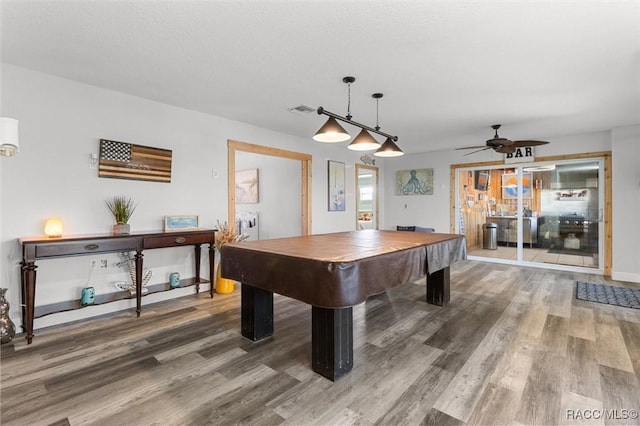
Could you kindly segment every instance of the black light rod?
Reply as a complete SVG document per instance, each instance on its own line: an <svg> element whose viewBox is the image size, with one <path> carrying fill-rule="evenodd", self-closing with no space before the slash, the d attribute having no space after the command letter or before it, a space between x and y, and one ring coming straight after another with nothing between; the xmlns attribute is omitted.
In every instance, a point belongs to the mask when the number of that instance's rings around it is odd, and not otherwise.
<svg viewBox="0 0 640 426"><path fill-rule="evenodd" d="M398 140L398 136L393 136L370 127L356 122L326 110L321 106L316 109L319 116L323 114L334 118L341 121L345 122L354 126L362 128L388 138L390 138L394 141Z"/></svg>

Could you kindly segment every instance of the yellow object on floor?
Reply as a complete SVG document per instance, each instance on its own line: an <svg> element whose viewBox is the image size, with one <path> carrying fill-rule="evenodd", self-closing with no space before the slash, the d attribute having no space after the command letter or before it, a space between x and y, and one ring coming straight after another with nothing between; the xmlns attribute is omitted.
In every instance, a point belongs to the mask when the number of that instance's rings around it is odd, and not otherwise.
<svg viewBox="0 0 640 426"><path fill-rule="evenodd" d="M220 264L217 267L216 275L215 292L219 294L229 294L234 291L234 287L235 281L230 279L222 278L221 275Z"/></svg>

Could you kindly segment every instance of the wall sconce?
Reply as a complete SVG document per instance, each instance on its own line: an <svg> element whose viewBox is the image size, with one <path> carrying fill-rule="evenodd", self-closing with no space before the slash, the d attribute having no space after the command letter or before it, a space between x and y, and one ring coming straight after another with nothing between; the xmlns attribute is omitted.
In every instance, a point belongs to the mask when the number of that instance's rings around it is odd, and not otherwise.
<svg viewBox="0 0 640 426"><path fill-rule="evenodd" d="M49 218L46 222L44 229L44 234L50 238L60 238L62 235L62 222L60 218Z"/></svg>
<svg viewBox="0 0 640 426"><path fill-rule="evenodd" d="M19 143L18 128L19 122L17 119L6 117L0 117L0 156L13 156L17 154L19 150Z"/></svg>

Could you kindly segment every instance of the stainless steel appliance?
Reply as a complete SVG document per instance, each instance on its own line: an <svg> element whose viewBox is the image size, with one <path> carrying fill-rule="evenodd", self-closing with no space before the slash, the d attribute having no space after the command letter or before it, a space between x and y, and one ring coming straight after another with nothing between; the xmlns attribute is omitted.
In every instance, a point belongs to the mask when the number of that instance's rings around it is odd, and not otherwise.
<svg viewBox="0 0 640 426"><path fill-rule="evenodd" d="M570 214L568 215L564 215L559 217L558 231L560 240L562 242L572 234L580 241L580 248L588 247L588 237L590 221L586 220L584 216L576 214Z"/></svg>

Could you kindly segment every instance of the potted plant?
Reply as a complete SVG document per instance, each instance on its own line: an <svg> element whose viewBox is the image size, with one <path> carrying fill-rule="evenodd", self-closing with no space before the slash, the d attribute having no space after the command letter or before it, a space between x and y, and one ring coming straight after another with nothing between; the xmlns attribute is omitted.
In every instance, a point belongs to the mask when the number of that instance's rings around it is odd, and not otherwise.
<svg viewBox="0 0 640 426"><path fill-rule="evenodd" d="M120 196L115 196L110 199L106 200L106 204L113 216L116 223L113 226L112 231L114 235L126 234L130 234L130 226L128 222L137 206L130 197Z"/></svg>
<svg viewBox="0 0 640 426"><path fill-rule="evenodd" d="M215 247L219 252L223 246L228 243L243 241L248 238L248 235L242 235L237 233L225 222L222 224L217 220L217 229L215 239ZM234 281L232 280L221 277L220 267L220 263L218 263L216 274L216 278L215 289L216 293L225 294L233 292L234 288Z"/></svg>

